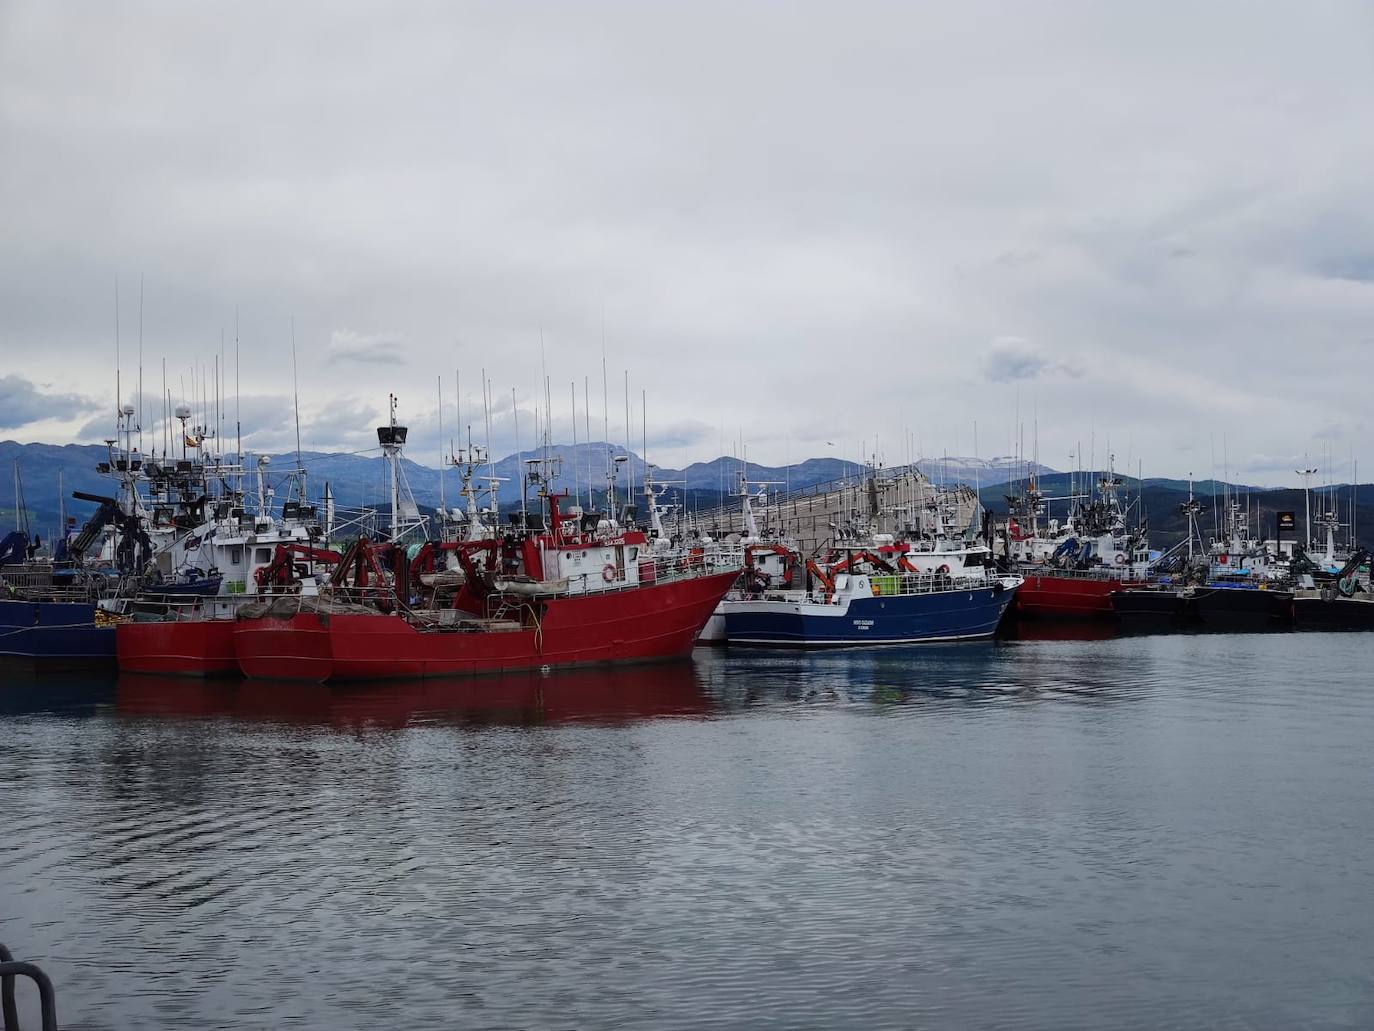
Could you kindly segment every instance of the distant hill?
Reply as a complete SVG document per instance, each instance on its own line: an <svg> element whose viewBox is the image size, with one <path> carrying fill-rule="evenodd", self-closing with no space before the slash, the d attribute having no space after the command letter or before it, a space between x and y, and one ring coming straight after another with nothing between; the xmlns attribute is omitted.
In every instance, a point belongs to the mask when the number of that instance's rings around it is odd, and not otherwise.
<svg viewBox="0 0 1374 1031"><path fill-rule="evenodd" d="M1041 478L1060 474L1050 467L1005 456L984 459L964 456L936 456L917 459L917 466L935 483L954 484L963 483L982 486L1002 484L1031 475Z"/></svg>
<svg viewBox="0 0 1374 1031"><path fill-rule="evenodd" d="M94 506L70 500L73 489L94 494L109 494L113 484L94 469L108 455L103 445L56 445L0 441L0 531L14 526L14 463L18 461L25 504L33 527L45 537L58 527L59 496L65 494L67 513L83 519ZM303 452L302 459L310 477L310 493L317 497L328 481L341 508L387 506L389 475L380 455ZM935 483L978 483L985 506L997 513L1005 514L1009 475L1022 476L1024 467L1007 458L974 459L963 455L919 460L919 466ZM691 508L708 509L735 492L742 463L736 458L722 457L681 468L654 468L655 481L669 485L675 500ZM607 459L626 452L614 445L597 442L575 445L553 445L548 452L562 464L553 486L572 492L594 490L598 503L605 497ZM855 473L855 463L828 457L812 458L786 466L747 465L749 480L776 484L774 491L805 488ZM1145 479L1145 504L1160 543L1185 532L1178 508L1187 495L1186 480ZM1258 508L1262 526L1272 527L1273 512L1287 508L1303 514L1302 491L1227 486L1248 494ZM439 503L440 473L434 468L403 459L406 478L420 506L431 509ZM494 464L494 475L503 480L498 494L503 508L518 504L521 461L537 456L532 451L504 456ZM640 455L629 451L627 461L619 463L617 488L621 496L633 481L637 501L642 501L644 463ZM1069 495L1071 475L1033 464L1041 489L1053 498ZM295 467L295 454L271 456L267 481L281 489L286 470ZM460 481L455 469L444 475L445 502L457 506ZM1374 529L1374 509L1366 510L1366 486L1361 488L1356 524ZM1213 481L1197 481L1193 487L1198 498L1209 499ZM1211 505L1204 499L1204 524L1211 527ZM1050 502L1053 514L1061 514L1066 504ZM1319 509L1319 491L1313 490L1313 510ZM1343 504L1348 489L1336 487Z"/></svg>
<svg viewBox="0 0 1374 1031"><path fill-rule="evenodd" d="M7 529L15 524L15 462L20 470L24 503L32 525L42 536L52 533L59 523L60 499L65 497L67 513L83 519L94 506L71 500L72 490L106 496L114 487L109 478L96 473L96 465L108 458L104 445L70 445L24 444L0 441L0 528ZM593 490L599 501L605 497L608 467L615 466L618 492L622 496L633 485L636 500L641 500L645 463L640 455L600 441L575 445L554 445L547 450L559 470L552 483L555 489L584 494ZM310 495L317 497L328 481L340 507L386 507L389 496L389 475L385 461L380 455L303 452L301 458L308 474ZM709 508L736 491L742 462L724 457L682 469L654 468L655 481L668 485L678 501L691 507ZM781 468L748 463L747 472L750 481L778 483L778 489L807 487L853 473L855 464L832 458L815 458ZM509 454L481 472L501 480L498 497L503 507L519 504L522 463L544 455L544 451ZM440 470L403 459L406 480L421 507L432 509L440 503ZM271 455L266 477L269 485L283 491L287 471L296 467L295 454ZM457 470L448 469L443 476L444 502L451 507L459 504L460 479ZM624 454L628 460L616 464L613 457Z"/></svg>
<svg viewBox="0 0 1374 1031"><path fill-rule="evenodd" d="M1214 495L1211 481L1206 481L1207 490L1195 482L1193 493L1203 506L1198 523L1205 539L1216 533L1217 521L1226 522L1221 497L1223 489L1238 494L1241 506L1249 505L1252 530L1267 538L1275 537L1276 512L1289 511L1296 513L1300 538L1305 534L1304 492L1297 488L1256 488L1216 482ZM1188 481L1145 478L1141 492L1153 546L1163 548L1183 539L1188 530L1180 508L1188 499ZM1350 522L1351 486L1343 484L1311 491L1311 509L1314 522L1313 536L1324 539L1324 532L1314 526L1321 510L1335 507L1343 524ZM1374 541L1374 484L1360 484L1354 492L1356 503L1353 515L1358 537L1363 542ZM1066 473L1040 478L1039 486L1049 497L1049 516L1063 519L1068 506L1069 480ZM984 506L995 514L1004 517L1007 511L1004 484L980 491ZM1133 499L1137 495L1136 481L1128 481L1128 492ZM1337 533L1338 542L1343 541L1346 530Z"/></svg>

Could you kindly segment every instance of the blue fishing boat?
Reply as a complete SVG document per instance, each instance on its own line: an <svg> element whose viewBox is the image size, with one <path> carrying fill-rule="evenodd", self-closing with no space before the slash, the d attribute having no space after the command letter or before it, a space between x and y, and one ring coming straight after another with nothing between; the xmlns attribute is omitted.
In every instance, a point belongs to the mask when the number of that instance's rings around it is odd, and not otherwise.
<svg viewBox="0 0 1374 1031"><path fill-rule="evenodd" d="M105 624L95 604L61 601L38 601L3 599L0 603L0 658L8 662L47 668L113 666L115 659L115 630L113 624Z"/></svg>
<svg viewBox="0 0 1374 1031"><path fill-rule="evenodd" d="M113 667L115 660L115 628L95 604L105 591L107 578L87 571L68 561L57 562L37 557L43 542L30 532L24 510L17 462L15 469L15 496L19 527L0 539L0 663L40 668Z"/></svg>
<svg viewBox="0 0 1374 1031"><path fill-rule="evenodd" d="M808 563L810 590L769 593L759 597L727 600L722 605L727 643L779 647L845 647L964 640L989 637L994 633L1023 580L1016 576L998 575L989 570L978 576L952 577L943 574L828 571Z"/></svg>

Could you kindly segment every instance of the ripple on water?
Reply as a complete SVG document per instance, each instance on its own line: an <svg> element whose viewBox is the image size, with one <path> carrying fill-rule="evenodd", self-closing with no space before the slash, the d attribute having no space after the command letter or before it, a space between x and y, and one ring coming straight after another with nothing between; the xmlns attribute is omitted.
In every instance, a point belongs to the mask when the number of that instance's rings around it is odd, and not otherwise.
<svg viewBox="0 0 1374 1031"><path fill-rule="evenodd" d="M1374 700L1359 679L1366 639L1349 635L1197 636L912 648L840 653L700 652L694 664L452 683L370 685L347 689L129 679L0 689L0 877L5 903L0 939L49 967L58 982L65 1027L660 1026L1334 1026L1367 1024L1374 1013L1374 885L1367 856Z"/></svg>

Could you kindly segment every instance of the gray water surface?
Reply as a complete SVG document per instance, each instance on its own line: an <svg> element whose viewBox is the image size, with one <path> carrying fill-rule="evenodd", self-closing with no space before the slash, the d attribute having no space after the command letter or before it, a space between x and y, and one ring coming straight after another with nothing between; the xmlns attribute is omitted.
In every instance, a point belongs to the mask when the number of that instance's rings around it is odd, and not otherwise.
<svg viewBox="0 0 1374 1031"><path fill-rule="evenodd" d="M475 681L338 688L92 677L5 678L0 689L0 939L53 976L64 1028L795 1027L1311 1027L1374 1026L1374 685L1366 672L1374 639L1359 635L1279 634L1024 642L819 654L699 651L693 663Z"/></svg>

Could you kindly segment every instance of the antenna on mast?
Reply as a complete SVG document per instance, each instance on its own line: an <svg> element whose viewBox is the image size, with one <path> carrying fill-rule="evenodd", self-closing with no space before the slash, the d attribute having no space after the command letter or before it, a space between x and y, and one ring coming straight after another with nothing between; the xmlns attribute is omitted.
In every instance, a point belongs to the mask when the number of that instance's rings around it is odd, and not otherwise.
<svg viewBox="0 0 1374 1031"><path fill-rule="evenodd" d="M292 355L293 377L293 401L295 424L297 468L299 476L299 500L305 502L305 471L302 464L300 429L298 381L296 351L296 345L293 316L291 320Z"/></svg>
<svg viewBox="0 0 1374 1031"><path fill-rule="evenodd" d="M444 482L445 463L443 439L443 404L442 375L438 375L438 430L440 453L439 476L439 497L440 519L444 518L445 501Z"/></svg>
<svg viewBox="0 0 1374 1031"><path fill-rule="evenodd" d="M141 271L140 277L139 312L138 372L138 416L139 420L138 431L140 453L143 449L142 428L144 417L143 373L143 274Z"/></svg>
<svg viewBox="0 0 1374 1031"><path fill-rule="evenodd" d="M236 444L237 460L241 466L243 459L241 432L241 404L240 381L240 354L239 331L239 314L236 306L235 319L235 360L236 420Z"/></svg>
<svg viewBox="0 0 1374 1031"><path fill-rule="evenodd" d="M118 274L115 276L115 323L116 365L116 439L119 434L120 415L123 402L122 395L120 350L120 322L119 299L119 287Z"/></svg>
<svg viewBox="0 0 1374 1031"><path fill-rule="evenodd" d="M298 374L294 325L294 316L291 320L293 377L293 403L296 439L296 454L298 466L301 462L301 452L298 383Z"/></svg>
<svg viewBox="0 0 1374 1031"><path fill-rule="evenodd" d="M215 355L214 385L215 397L215 446L217 455L222 451L220 436L222 429L222 412L221 399L222 389L221 370L222 364L221 357L224 347L224 331L221 327L221 353Z"/></svg>
<svg viewBox="0 0 1374 1031"><path fill-rule="evenodd" d="M523 451L521 450L518 423L518 407L516 401L516 389L512 386L512 404L517 460L517 468L520 480L521 496L521 514L526 526L528 521L525 472L523 461Z"/></svg>
<svg viewBox="0 0 1374 1031"><path fill-rule="evenodd" d="M576 415L576 394L575 381L570 384L571 390L573 450L573 470L576 504L581 507L580 478L580 472L577 447L578 443Z"/></svg>
<svg viewBox="0 0 1374 1031"><path fill-rule="evenodd" d="M608 488L607 508L608 514L613 515L615 499L611 488L612 480L612 471L611 448L609 440L608 391L607 368L605 346L604 315L603 317L602 339L603 391L603 445L606 450L606 477Z"/></svg>

